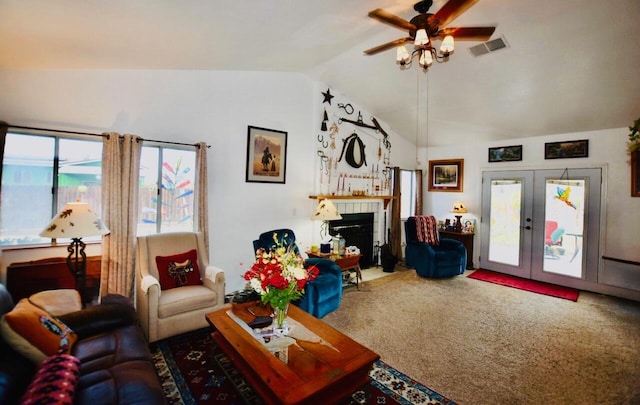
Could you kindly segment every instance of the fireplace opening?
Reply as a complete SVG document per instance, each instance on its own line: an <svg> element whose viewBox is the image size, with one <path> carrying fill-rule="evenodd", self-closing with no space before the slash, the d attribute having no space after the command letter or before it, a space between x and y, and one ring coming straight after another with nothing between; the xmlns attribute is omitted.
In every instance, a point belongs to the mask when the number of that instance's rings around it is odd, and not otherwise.
<svg viewBox="0 0 640 405"><path fill-rule="evenodd" d="M373 260L373 241L374 213L357 213L353 214L341 214L342 220L337 220L329 221L329 233L333 236L340 234L345 240L347 246L355 246L359 248L362 255L359 263L361 268L364 269L371 267Z"/></svg>

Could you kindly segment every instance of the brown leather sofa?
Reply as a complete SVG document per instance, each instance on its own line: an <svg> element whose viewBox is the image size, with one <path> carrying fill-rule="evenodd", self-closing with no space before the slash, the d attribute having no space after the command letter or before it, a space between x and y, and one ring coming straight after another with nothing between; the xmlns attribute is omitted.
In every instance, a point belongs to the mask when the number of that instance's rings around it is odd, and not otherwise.
<svg viewBox="0 0 640 405"><path fill-rule="evenodd" d="M77 335L78 339L72 347L70 354L80 360L79 373L73 399L75 404L162 404L166 402L159 379L156 373L147 342L139 325L136 313L129 300L123 296L106 296L100 304L56 317L72 329ZM39 365L16 351L5 340L6 336L0 336L0 404L17 404L34 377ZM13 300L4 285L0 284L0 316L10 312L14 307Z"/></svg>

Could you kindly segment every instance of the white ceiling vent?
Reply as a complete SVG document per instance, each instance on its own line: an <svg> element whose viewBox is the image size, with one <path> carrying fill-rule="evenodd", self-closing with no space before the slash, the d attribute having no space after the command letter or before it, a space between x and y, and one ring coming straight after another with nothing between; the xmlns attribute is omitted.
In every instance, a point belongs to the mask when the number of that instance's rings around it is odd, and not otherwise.
<svg viewBox="0 0 640 405"><path fill-rule="evenodd" d="M469 48L471 54L475 57L497 51L498 50L503 49L508 47L508 46L503 36L498 38L478 45Z"/></svg>

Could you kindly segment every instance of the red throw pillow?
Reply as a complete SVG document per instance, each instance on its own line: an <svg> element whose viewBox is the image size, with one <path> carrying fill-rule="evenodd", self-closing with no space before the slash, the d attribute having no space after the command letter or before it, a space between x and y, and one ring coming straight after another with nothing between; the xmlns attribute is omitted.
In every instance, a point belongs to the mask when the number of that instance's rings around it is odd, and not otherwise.
<svg viewBox="0 0 640 405"><path fill-rule="evenodd" d="M166 290L187 285L202 285L200 273L198 265L197 252L195 249L190 251L170 256L156 256L156 261L159 277L159 282L162 290Z"/></svg>

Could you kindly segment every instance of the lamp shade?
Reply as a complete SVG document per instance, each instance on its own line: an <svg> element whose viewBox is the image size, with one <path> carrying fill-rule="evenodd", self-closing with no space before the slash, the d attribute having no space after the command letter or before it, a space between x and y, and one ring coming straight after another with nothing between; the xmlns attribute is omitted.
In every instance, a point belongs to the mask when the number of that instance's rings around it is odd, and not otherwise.
<svg viewBox="0 0 640 405"><path fill-rule="evenodd" d="M343 218L333 203L330 200L326 199L320 201L316 209L311 218L313 220L329 221L334 220L339 220Z"/></svg>
<svg viewBox="0 0 640 405"><path fill-rule="evenodd" d="M446 35L441 44L440 51L443 53L450 53L454 51L454 38L450 35Z"/></svg>
<svg viewBox="0 0 640 405"><path fill-rule="evenodd" d="M39 235L43 237L58 238L81 238L108 234L110 232L103 222L91 208L88 203L82 202L68 202Z"/></svg>
<svg viewBox="0 0 640 405"><path fill-rule="evenodd" d="M396 57L397 64L398 63L404 63L408 62L411 58L411 56L408 51L406 47L402 45L397 48Z"/></svg>
<svg viewBox="0 0 640 405"><path fill-rule="evenodd" d="M460 213L460 214L464 213L468 213L467 209L463 202L459 201L456 201L453 206L451 212L456 213Z"/></svg>
<svg viewBox="0 0 640 405"><path fill-rule="evenodd" d="M426 30L422 28L423 29L418 29L415 36L414 43L415 46L420 46L425 45L429 43L429 39Z"/></svg>

